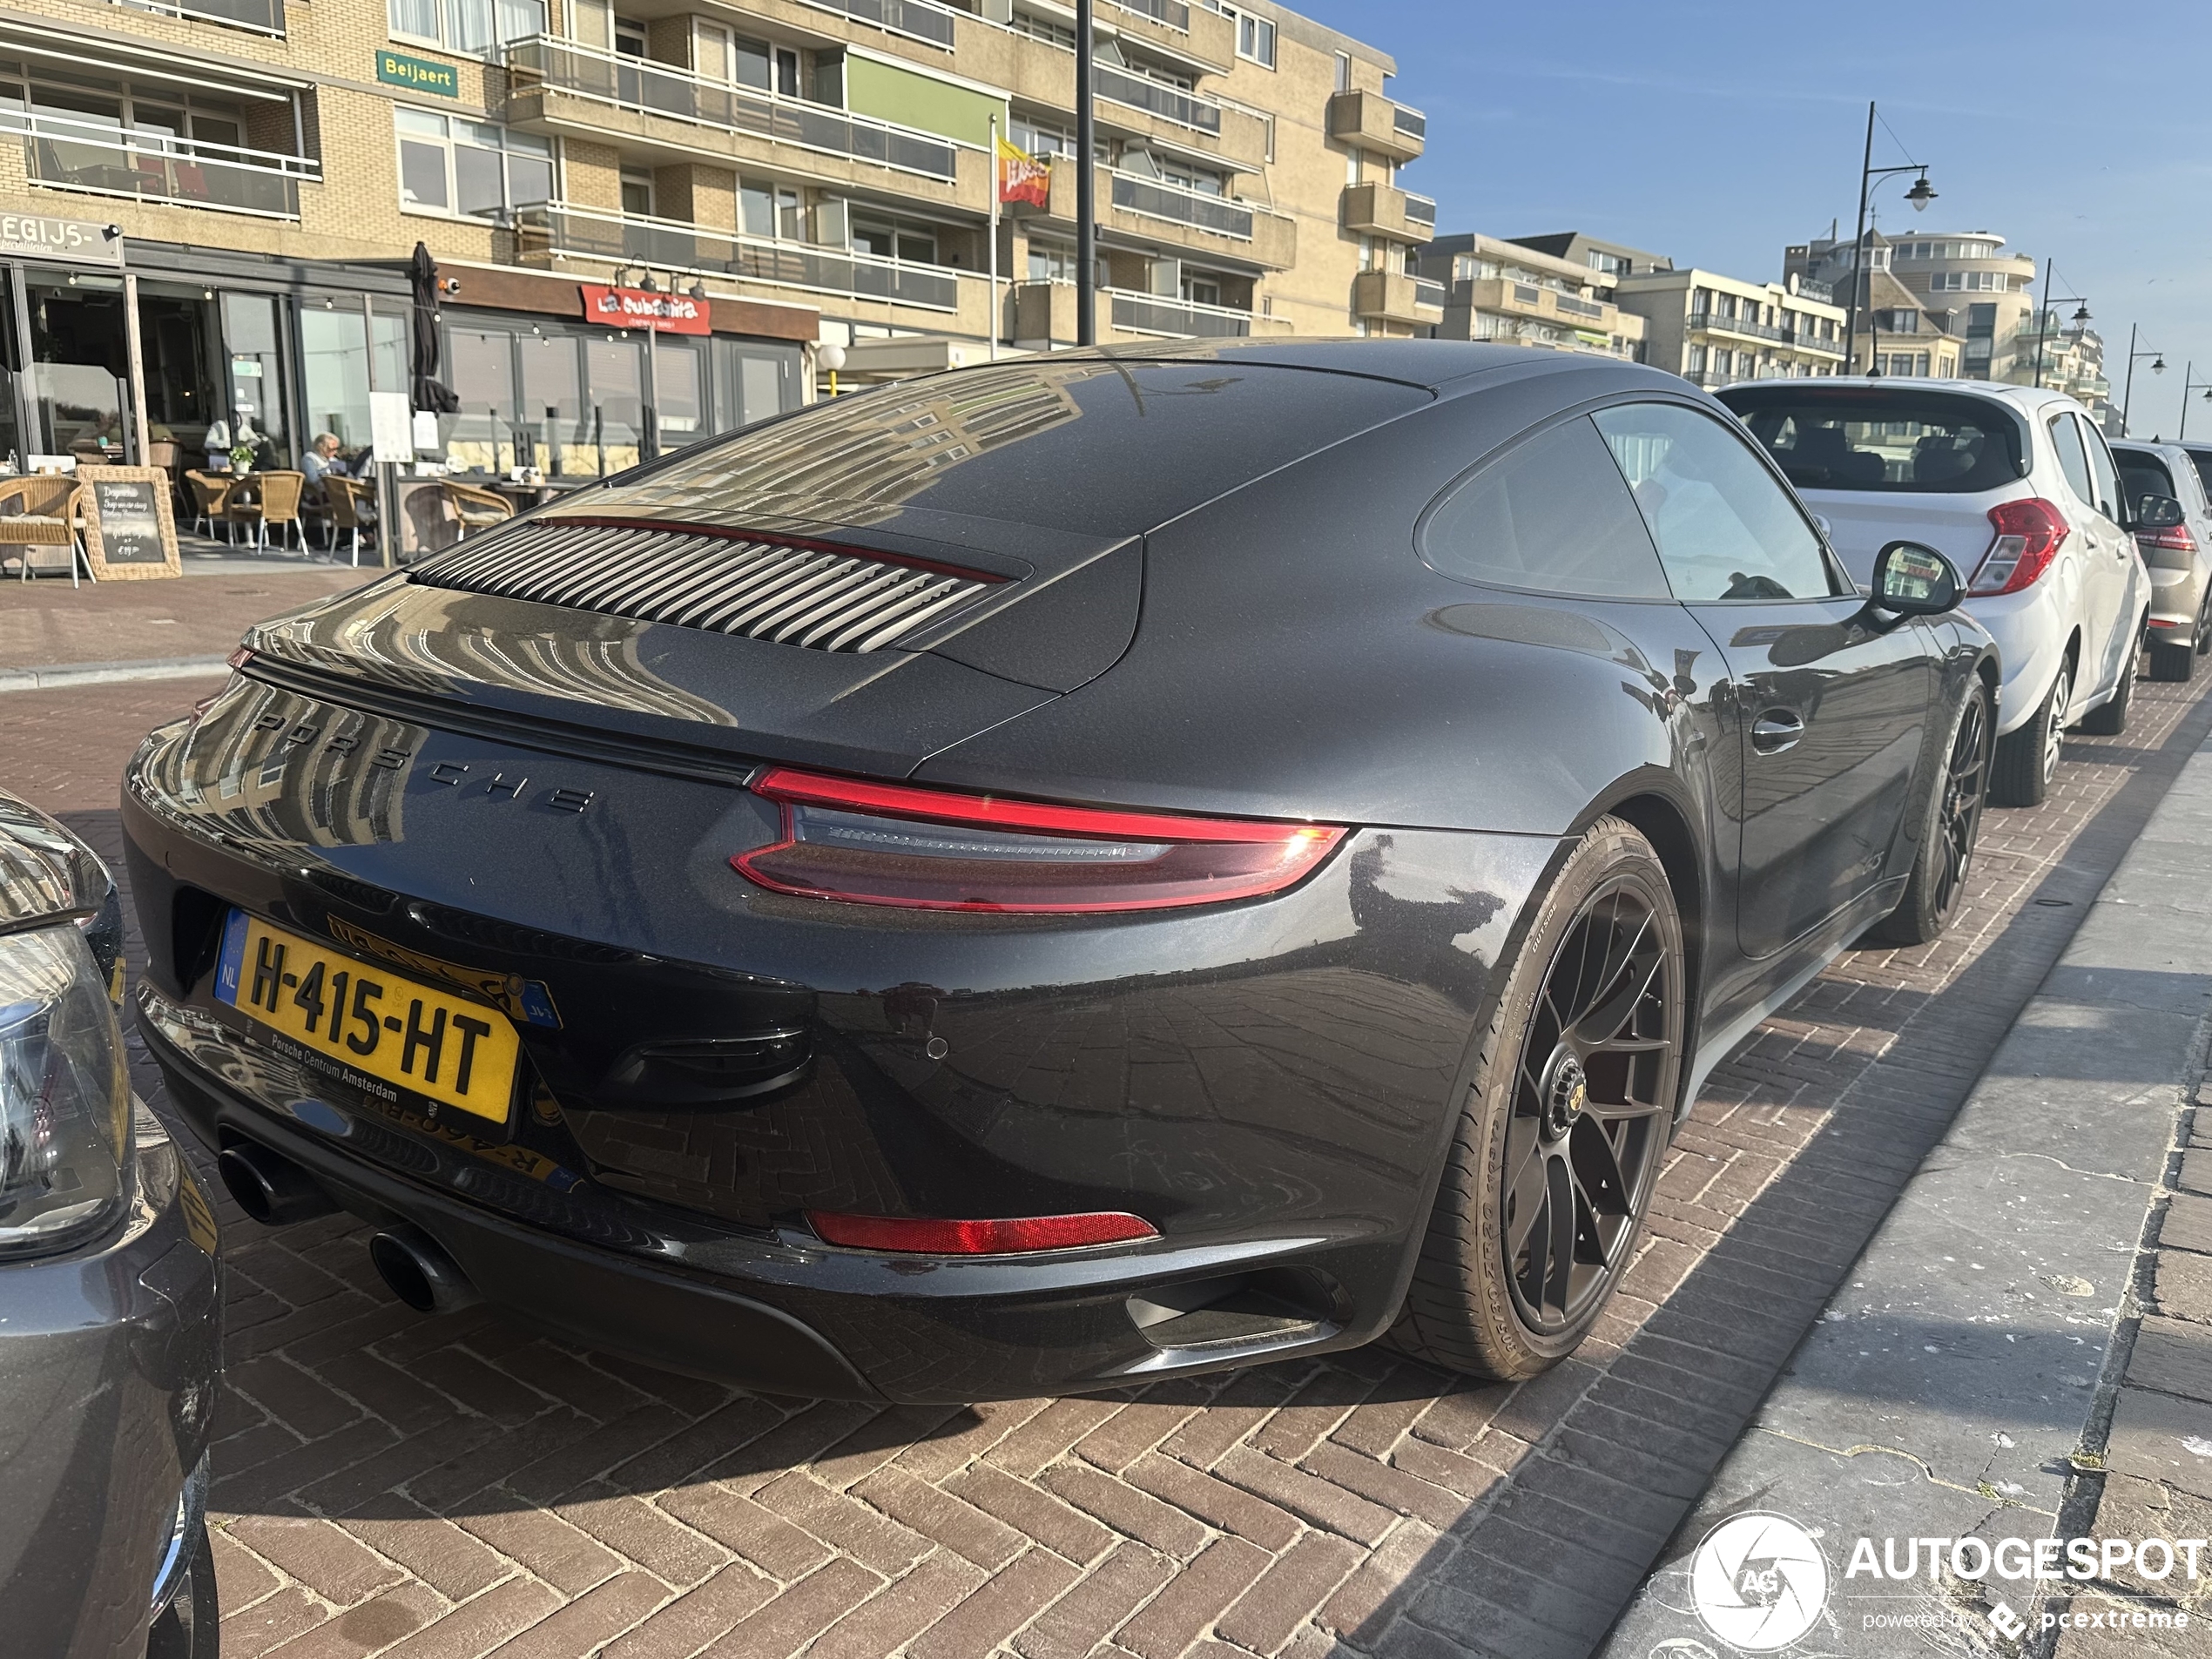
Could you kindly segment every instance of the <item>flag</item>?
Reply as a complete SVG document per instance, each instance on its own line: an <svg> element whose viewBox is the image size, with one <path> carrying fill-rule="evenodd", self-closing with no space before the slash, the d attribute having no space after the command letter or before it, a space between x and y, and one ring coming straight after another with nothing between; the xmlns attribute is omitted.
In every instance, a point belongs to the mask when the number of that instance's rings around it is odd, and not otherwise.
<svg viewBox="0 0 2212 1659"><path fill-rule="evenodd" d="M1008 204L1024 204L1044 209L1049 206L1050 157L1032 156L1002 138L997 140L996 165L998 200Z"/></svg>

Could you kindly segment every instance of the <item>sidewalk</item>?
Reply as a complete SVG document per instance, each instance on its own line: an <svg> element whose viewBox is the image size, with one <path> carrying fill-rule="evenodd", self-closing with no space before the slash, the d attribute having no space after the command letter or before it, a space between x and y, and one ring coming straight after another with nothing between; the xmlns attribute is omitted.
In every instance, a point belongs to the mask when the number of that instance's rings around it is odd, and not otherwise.
<svg viewBox="0 0 2212 1659"><path fill-rule="evenodd" d="M2212 1006L2212 745L2194 754L1934 1150L1786 1368L1602 1651L1610 1659L1711 1651L1715 1550L1698 1568L1699 1544L1730 1516L1750 1510L1788 1518L1819 1539L1828 1575L1825 1614L1792 1650L1888 1657L1912 1653L2212 1655L2212 1549L2193 1581L2180 1567L2153 1579L2119 1563L2087 1581L1958 1577L1952 1557L1907 1579L1851 1568L1865 1538L1909 1567L1912 1540L2204 1539L2212 1533L2212 1103L2204 1076L2205 1015Z"/></svg>
<svg viewBox="0 0 2212 1659"><path fill-rule="evenodd" d="M247 625L376 577L383 573L273 554L256 559L226 556L187 559L183 578L111 582L78 586L51 578L0 583L0 691L36 691L66 685L218 672Z"/></svg>

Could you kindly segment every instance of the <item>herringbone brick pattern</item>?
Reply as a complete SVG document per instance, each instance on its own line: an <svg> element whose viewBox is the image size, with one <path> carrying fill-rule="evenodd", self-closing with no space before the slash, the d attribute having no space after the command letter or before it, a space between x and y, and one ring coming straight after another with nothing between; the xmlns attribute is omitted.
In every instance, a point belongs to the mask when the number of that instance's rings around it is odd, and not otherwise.
<svg viewBox="0 0 2212 1659"><path fill-rule="evenodd" d="M218 1433L215 1495L227 1657L396 1656L919 1656L921 1659L1205 1655L1582 1656L1598 1641L2072 929L2071 926L2212 717L2200 689L2142 685L2126 738L2075 741L2051 803L1989 816L1968 914L1934 948L1847 955L1714 1079L1674 1148L1643 1252L1593 1340L1552 1373L1517 1388L1467 1386L1374 1351L1103 1397L921 1409L764 1399L548 1342L482 1311L424 1320L393 1303L368 1267L361 1229L341 1217L270 1233L227 1213L229 1388ZM177 683L8 699L0 775L112 848L114 815L80 780L114 774L138 732L202 691Z"/></svg>

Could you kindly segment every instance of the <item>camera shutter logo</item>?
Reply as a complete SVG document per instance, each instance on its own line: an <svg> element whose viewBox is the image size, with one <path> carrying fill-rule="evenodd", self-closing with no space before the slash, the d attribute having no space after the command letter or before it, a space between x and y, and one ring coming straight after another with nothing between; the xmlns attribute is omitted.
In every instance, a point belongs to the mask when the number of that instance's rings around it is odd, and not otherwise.
<svg viewBox="0 0 2212 1659"><path fill-rule="evenodd" d="M1729 1518L1709 1533L1692 1557L1689 1576L1692 1607L1709 1632L1730 1647L1753 1653L1774 1652L1800 1639L1817 1622L1827 1602L1830 1581L1828 1565L1815 1538L1797 1522L1776 1514L1751 1511Z"/></svg>

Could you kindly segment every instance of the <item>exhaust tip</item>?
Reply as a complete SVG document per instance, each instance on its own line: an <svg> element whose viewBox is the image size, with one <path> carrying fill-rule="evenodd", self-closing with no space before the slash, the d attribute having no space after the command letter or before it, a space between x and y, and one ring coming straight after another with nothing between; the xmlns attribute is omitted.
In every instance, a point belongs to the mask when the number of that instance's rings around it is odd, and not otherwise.
<svg viewBox="0 0 2212 1659"><path fill-rule="evenodd" d="M404 1225L377 1231L368 1243L371 1260L386 1285L407 1305L425 1314L448 1312L474 1305L482 1299L459 1265L440 1244L417 1227Z"/></svg>
<svg viewBox="0 0 2212 1659"><path fill-rule="evenodd" d="M218 1172L230 1195L249 1217L262 1225L279 1226L333 1213L339 1206L305 1170L267 1148L246 1141L225 1148L218 1157Z"/></svg>

